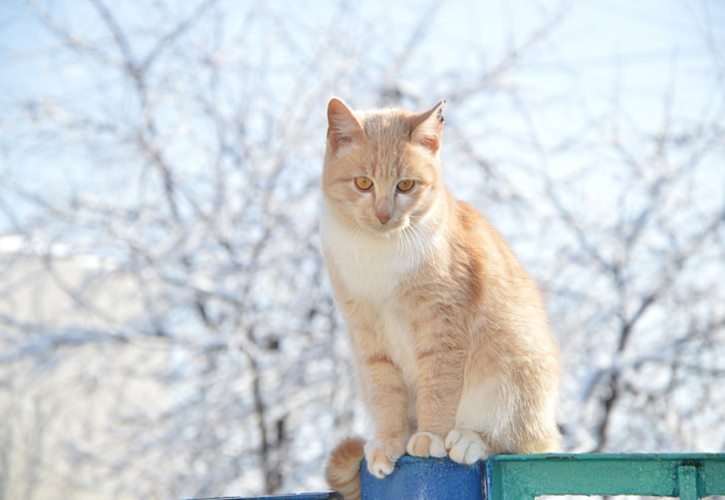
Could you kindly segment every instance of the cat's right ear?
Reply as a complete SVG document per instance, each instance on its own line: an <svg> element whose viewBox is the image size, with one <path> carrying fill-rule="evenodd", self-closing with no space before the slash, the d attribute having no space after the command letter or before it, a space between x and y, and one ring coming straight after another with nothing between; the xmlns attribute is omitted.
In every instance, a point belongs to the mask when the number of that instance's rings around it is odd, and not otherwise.
<svg viewBox="0 0 725 500"><path fill-rule="evenodd" d="M363 128L351 109L341 100L337 98L333 98L329 101L327 110L328 124L327 138L333 153L337 152L342 146L361 140L363 135Z"/></svg>
<svg viewBox="0 0 725 500"><path fill-rule="evenodd" d="M444 122L443 109L446 101L442 100L432 108L426 112L411 116L410 120L411 130L411 141L416 144L420 145L427 149L433 154L437 154L440 148L442 131Z"/></svg>

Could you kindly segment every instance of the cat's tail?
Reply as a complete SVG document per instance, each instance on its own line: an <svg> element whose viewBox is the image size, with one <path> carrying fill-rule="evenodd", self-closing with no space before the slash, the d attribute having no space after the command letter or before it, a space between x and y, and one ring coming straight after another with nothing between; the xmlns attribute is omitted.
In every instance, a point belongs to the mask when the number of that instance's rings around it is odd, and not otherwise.
<svg viewBox="0 0 725 500"><path fill-rule="evenodd" d="M330 487L336 491L342 494L345 500L359 500L361 496L359 471L361 462L364 456L364 440L357 438L347 438L340 443L330 454L325 472L325 477Z"/></svg>

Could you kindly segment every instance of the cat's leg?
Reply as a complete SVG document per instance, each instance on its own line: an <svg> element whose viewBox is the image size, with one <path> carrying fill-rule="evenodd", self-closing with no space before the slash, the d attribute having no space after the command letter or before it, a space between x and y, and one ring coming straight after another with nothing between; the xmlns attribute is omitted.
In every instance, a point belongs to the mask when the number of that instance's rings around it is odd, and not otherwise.
<svg viewBox="0 0 725 500"><path fill-rule="evenodd" d="M512 395L513 402L508 403L510 409L498 432L491 436L495 447L503 453L547 453L560 451L561 437L556 421L556 409L558 385L558 367L549 366L546 360L540 360L536 364L524 363L512 367L512 373L507 379L508 386L505 390Z"/></svg>
<svg viewBox="0 0 725 500"><path fill-rule="evenodd" d="M472 464L487 457L490 453L490 447L483 438L483 434L472 430L464 429L458 425L448 433L445 440L445 445L448 451L448 455L453 461L463 464Z"/></svg>
<svg viewBox="0 0 725 500"><path fill-rule="evenodd" d="M447 455L444 438L455 422L456 410L462 387L466 350L461 344L460 336L445 330L451 326L442 322L441 316L418 323L415 327L417 337L416 354L416 362L418 371L416 403L417 430L408 441L406 449L410 455L422 457L443 457Z"/></svg>
<svg viewBox="0 0 725 500"><path fill-rule="evenodd" d="M478 380L466 380L457 409L455 425L446 436L445 443L448 454L453 461L464 464L471 464L486 457L493 452L490 440L486 438L486 431L490 429L501 416L501 408L498 404L498 391L496 379L484 379Z"/></svg>
<svg viewBox="0 0 725 500"><path fill-rule="evenodd" d="M516 394L512 391L507 393L516 400L503 405L500 411L492 411L492 419L496 420L489 429L475 435L466 435L457 441L453 431L446 442L449 446L449 457L460 463L471 463L492 454L507 453L527 454L534 453L548 453L560 451L561 445L561 438L552 409L546 408L554 406L539 395L532 397L532 393L528 392ZM469 444L476 441L478 435L486 450L477 457L476 446Z"/></svg>
<svg viewBox="0 0 725 500"><path fill-rule="evenodd" d="M512 357L507 364L507 368L500 385L501 392L500 399L504 404L502 413L498 417L496 432L490 435L492 443L497 452L512 453L543 453L560 451L561 437L556 421L556 414L558 398L559 372L558 353L553 349L543 354L545 344L542 342L535 347L524 351Z"/></svg>
<svg viewBox="0 0 725 500"><path fill-rule="evenodd" d="M489 435L496 432L500 423L509 418L512 409L507 405L507 396L501 381L505 379L503 358L507 356L493 345L488 336L479 335L471 344L465 364L463 387L455 418L455 425L446 436L445 443L449 457L457 463L471 464L501 450L495 449Z"/></svg>
<svg viewBox="0 0 725 500"><path fill-rule="evenodd" d="M539 453L557 451L559 442L559 436L555 415L557 372L555 362L521 355L508 357L504 351L493 354L489 343L487 353L473 349L466 368L464 387L456 416L455 428L447 435L445 443L451 459L457 462L469 464L496 453Z"/></svg>
<svg viewBox="0 0 725 500"><path fill-rule="evenodd" d="M368 353L363 361L365 366L361 367L363 374L367 379L367 393L368 405L376 425L376 432L375 437L367 442L364 449L369 472L379 478L384 477L392 472L397 459L405 453L405 444L409 434L409 425L407 411L407 388L400 369L385 353Z"/></svg>
<svg viewBox="0 0 725 500"><path fill-rule="evenodd" d="M397 459L405 453L405 445L410 432L408 414L408 389L399 366L388 355L384 349L382 343L378 342L372 330L367 328L358 328L352 332L355 339L358 363L360 372L364 398L375 423L376 430L375 437L367 442L364 448L369 472L379 478L384 477L392 472Z"/></svg>

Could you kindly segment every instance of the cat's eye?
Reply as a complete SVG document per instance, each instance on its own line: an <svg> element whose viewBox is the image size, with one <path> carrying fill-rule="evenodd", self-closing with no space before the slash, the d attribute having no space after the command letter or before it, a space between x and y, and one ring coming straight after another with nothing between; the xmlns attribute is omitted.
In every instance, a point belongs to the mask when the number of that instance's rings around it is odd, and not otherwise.
<svg viewBox="0 0 725 500"><path fill-rule="evenodd" d="M363 176L359 176L354 178L354 182L357 188L363 191L367 191L368 190L372 187L373 183L373 182L370 178Z"/></svg>
<svg viewBox="0 0 725 500"><path fill-rule="evenodd" d="M412 190L415 185L415 181L413 180L405 179L407 180L402 180L398 182L397 186L397 190L400 192L408 192Z"/></svg>

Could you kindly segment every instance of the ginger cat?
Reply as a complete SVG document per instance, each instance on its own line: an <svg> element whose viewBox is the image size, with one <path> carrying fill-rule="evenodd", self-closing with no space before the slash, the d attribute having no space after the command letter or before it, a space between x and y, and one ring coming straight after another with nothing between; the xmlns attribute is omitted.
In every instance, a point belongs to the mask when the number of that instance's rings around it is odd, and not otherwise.
<svg viewBox="0 0 725 500"><path fill-rule="evenodd" d="M398 458L406 452L417 457L446 457L467 465L495 453L534 453L556 451L560 438L555 419L559 374L558 348L550 332L540 293L504 240L481 214L464 202L456 201L443 182L439 156L443 119L443 101L427 112L416 114L401 109L354 111L335 97L328 104L327 149L323 168L321 230L322 245L336 301L346 321L364 401L375 426L375 437L364 444L360 439L346 439L332 452L326 473L329 484L348 498L359 498L359 464L364 454L370 473L381 478L391 473Z"/></svg>

